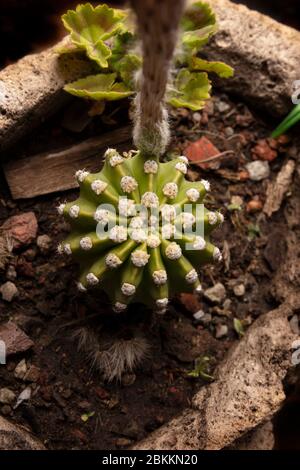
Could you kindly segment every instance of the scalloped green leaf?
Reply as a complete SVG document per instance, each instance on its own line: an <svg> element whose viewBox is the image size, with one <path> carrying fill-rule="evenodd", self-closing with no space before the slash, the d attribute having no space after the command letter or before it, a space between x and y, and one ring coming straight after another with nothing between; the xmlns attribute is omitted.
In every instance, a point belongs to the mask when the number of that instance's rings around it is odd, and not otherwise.
<svg viewBox="0 0 300 470"><path fill-rule="evenodd" d="M64 89L69 93L75 96L85 98L87 99L112 101L121 99L129 96L134 93L124 83L116 82L116 73L109 74L98 74L89 76L66 85Z"/></svg>
<svg viewBox="0 0 300 470"><path fill-rule="evenodd" d="M126 13L109 7L105 4L94 7L88 3L84 5L78 5L76 10L70 10L62 16L62 20L65 27L70 33L71 41L80 48L85 49L89 58L97 62L103 68L108 68L108 63L107 59L111 56L111 49L104 42L125 29L124 20L126 17Z"/></svg>
<svg viewBox="0 0 300 470"><path fill-rule="evenodd" d="M141 67L142 61L140 57L134 54L127 54L121 59L113 64L113 68L120 76L124 83L128 85L132 85L133 83L133 77L135 72Z"/></svg>
<svg viewBox="0 0 300 470"><path fill-rule="evenodd" d="M190 63L190 69L194 71L200 71L213 72L215 73L222 78L229 78L233 76L234 74L234 69L228 65L222 62L212 62L196 57L192 57Z"/></svg>
<svg viewBox="0 0 300 470"><path fill-rule="evenodd" d="M212 9L209 4L200 1L189 5L182 19L181 24L183 30L182 39L183 46L187 49L197 51L208 42L209 38L217 31L217 26L216 17Z"/></svg>
<svg viewBox="0 0 300 470"><path fill-rule="evenodd" d="M175 87L169 91L168 103L175 107L185 107L195 111L199 110L203 108L206 100L210 98L211 84L206 72L191 72L187 69L181 69L176 78L174 83Z"/></svg>

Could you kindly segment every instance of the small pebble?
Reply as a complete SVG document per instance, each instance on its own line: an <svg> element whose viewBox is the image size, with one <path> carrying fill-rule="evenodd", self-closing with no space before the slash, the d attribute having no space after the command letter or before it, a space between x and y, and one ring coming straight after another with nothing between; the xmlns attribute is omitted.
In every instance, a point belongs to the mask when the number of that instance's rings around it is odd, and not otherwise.
<svg viewBox="0 0 300 470"><path fill-rule="evenodd" d="M11 302L16 295L18 294L18 290L14 283L13 283L10 281L7 282L1 286L0 291L2 295L3 300L8 301L6 302Z"/></svg>
<svg viewBox="0 0 300 470"><path fill-rule="evenodd" d="M17 278L17 274L14 266L13 265L9 265L6 272L6 279L9 281L13 281Z"/></svg>
<svg viewBox="0 0 300 470"><path fill-rule="evenodd" d="M239 284L233 287L233 291L235 295L235 296L240 297L242 297L245 293L245 285L243 284Z"/></svg>
<svg viewBox="0 0 300 470"><path fill-rule="evenodd" d="M40 369L34 365L31 365L29 369L27 371L24 377L24 381L32 382L36 382L39 380L40 374Z"/></svg>
<svg viewBox="0 0 300 470"><path fill-rule="evenodd" d="M215 335L217 339L219 339L227 335L228 333L228 326L224 324L217 324L216 327L216 335Z"/></svg>
<svg viewBox="0 0 300 470"><path fill-rule="evenodd" d="M225 113L225 112L230 110L230 108L229 104L223 101L217 101L216 103L215 101L215 106L220 113Z"/></svg>
<svg viewBox="0 0 300 470"><path fill-rule="evenodd" d="M11 390L8 388L4 388L0 389L0 403L5 404L10 404L14 402L16 397L15 393Z"/></svg>
<svg viewBox="0 0 300 470"><path fill-rule="evenodd" d="M201 319L202 320L200 320L203 325L206 326L210 324L212 320L212 315L210 313L206 313Z"/></svg>
<svg viewBox="0 0 300 470"><path fill-rule="evenodd" d="M269 177L270 173L270 169L268 161L263 161L258 160L251 162L246 165L246 168L249 174L250 179L253 181L260 181L264 179Z"/></svg>
<svg viewBox="0 0 300 470"><path fill-rule="evenodd" d="M47 253L51 247L52 240L51 239L47 234L45 234L37 237L37 245L42 253Z"/></svg>
<svg viewBox="0 0 300 470"><path fill-rule="evenodd" d="M226 296L226 291L224 285L220 283L217 283L212 287L204 291L204 297L213 303L219 304L223 302Z"/></svg>
<svg viewBox="0 0 300 470"><path fill-rule="evenodd" d="M206 313L202 310L200 310L196 312L193 315L194 319L198 321L199 320L203 318L205 314Z"/></svg>
<svg viewBox="0 0 300 470"><path fill-rule="evenodd" d="M22 359L17 365L15 369L14 374L15 378L19 379L23 379L27 371L27 367L25 359Z"/></svg>
<svg viewBox="0 0 300 470"><path fill-rule="evenodd" d="M234 135L234 129L231 127L227 127L224 129L225 135L228 137L232 137L230 136Z"/></svg>
<svg viewBox="0 0 300 470"><path fill-rule="evenodd" d="M299 326L299 322L298 315L294 314L292 317L289 321L290 326L293 333L299 336L300 332Z"/></svg>
<svg viewBox="0 0 300 470"><path fill-rule="evenodd" d="M1 408L1 412L3 416L9 416L11 414L12 410L10 406L6 404L7 405L5 405Z"/></svg>

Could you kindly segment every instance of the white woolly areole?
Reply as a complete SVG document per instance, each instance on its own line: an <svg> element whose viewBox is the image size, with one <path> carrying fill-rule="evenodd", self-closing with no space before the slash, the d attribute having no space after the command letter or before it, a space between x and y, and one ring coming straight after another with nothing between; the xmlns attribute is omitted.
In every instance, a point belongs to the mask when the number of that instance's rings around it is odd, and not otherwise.
<svg viewBox="0 0 300 470"><path fill-rule="evenodd" d="M165 251L165 253L168 259L172 260L176 260L180 258L182 254L182 251L180 246L175 242L171 242L167 247Z"/></svg>
<svg viewBox="0 0 300 470"><path fill-rule="evenodd" d="M180 156L179 159L180 161L186 164L190 163L189 162L188 158L185 156Z"/></svg>
<svg viewBox="0 0 300 470"><path fill-rule="evenodd" d="M97 276L92 273L88 273L86 276L86 278L88 285L93 286L97 285L99 282L99 278L98 280Z"/></svg>
<svg viewBox="0 0 300 470"><path fill-rule="evenodd" d="M187 172L187 168L186 164L182 162L177 162L175 166L176 170L180 171L182 174L186 174Z"/></svg>
<svg viewBox="0 0 300 470"><path fill-rule="evenodd" d="M78 291L82 292L86 292L87 290L83 285L83 284L79 282L78 281L77 286Z"/></svg>
<svg viewBox="0 0 300 470"><path fill-rule="evenodd" d="M162 216L164 219L169 221L173 221L176 215L176 209L174 206L167 204L166 204L161 207L161 212Z"/></svg>
<svg viewBox="0 0 300 470"><path fill-rule="evenodd" d="M198 279L198 275L195 269L193 269L188 273L186 274L185 279L187 283L191 284L195 283Z"/></svg>
<svg viewBox="0 0 300 470"><path fill-rule="evenodd" d="M204 187L207 192L210 191L210 185L209 181L202 179L200 182Z"/></svg>
<svg viewBox="0 0 300 470"><path fill-rule="evenodd" d="M127 231L126 227L122 226L118 226L116 225L110 230L109 234L109 238L113 241L117 243L119 243L123 242L127 240Z"/></svg>
<svg viewBox="0 0 300 470"><path fill-rule="evenodd" d="M72 250L70 245L71 244L67 243L63 245L64 252L65 254L70 255L72 254Z"/></svg>
<svg viewBox="0 0 300 470"><path fill-rule="evenodd" d="M150 256L149 254L142 250L135 250L135 251L131 253L131 260L134 266L139 267L143 267L148 263Z"/></svg>
<svg viewBox="0 0 300 470"><path fill-rule="evenodd" d="M160 240L159 236L152 234L150 234L147 239L147 246L151 248L156 248L161 244L161 240Z"/></svg>
<svg viewBox="0 0 300 470"><path fill-rule="evenodd" d="M156 161L154 160L147 160L144 164L144 172L147 174L156 174L158 170L158 165Z"/></svg>
<svg viewBox="0 0 300 470"><path fill-rule="evenodd" d="M106 189L108 185L107 183L103 181L98 179L98 180L93 181L91 184L91 189L98 195L100 195Z"/></svg>
<svg viewBox="0 0 300 470"><path fill-rule="evenodd" d="M173 237L174 237L175 233L175 226L171 224L167 223L166 223L162 225L162 238L165 239L169 239Z"/></svg>
<svg viewBox="0 0 300 470"><path fill-rule="evenodd" d="M108 267L112 269L116 268L120 265L122 264L122 260L115 254L113 253L109 253L105 258L105 262Z"/></svg>
<svg viewBox="0 0 300 470"><path fill-rule="evenodd" d="M174 199L177 196L178 192L178 186L176 183L172 182L171 182L164 185L163 190L163 194L170 199Z"/></svg>
<svg viewBox="0 0 300 470"><path fill-rule="evenodd" d="M211 225L215 225L218 221L218 215L216 213L212 212L208 212L207 216L208 220L208 223Z"/></svg>
<svg viewBox="0 0 300 470"><path fill-rule="evenodd" d="M141 228L137 228L130 231L130 235L131 239L139 243L145 242L147 239L147 230Z"/></svg>
<svg viewBox="0 0 300 470"><path fill-rule="evenodd" d="M213 259L218 262L222 261L222 254L219 248L217 247L215 247L213 251Z"/></svg>
<svg viewBox="0 0 300 470"><path fill-rule="evenodd" d="M197 294L198 294L202 292L202 287L200 284L194 289L194 293Z"/></svg>
<svg viewBox="0 0 300 470"><path fill-rule="evenodd" d="M69 210L69 214L71 218L78 218L80 210L80 207L78 205L74 205L72 206L71 206Z"/></svg>
<svg viewBox="0 0 300 470"><path fill-rule="evenodd" d="M163 298L161 299L157 299L156 302L156 306L159 308L166 308L168 304L169 300L168 298Z"/></svg>
<svg viewBox="0 0 300 470"><path fill-rule="evenodd" d="M134 191L138 186L138 182L131 176L125 176L121 178L120 184L123 191L123 192L128 193L130 193Z"/></svg>
<svg viewBox="0 0 300 470"><path fill-rule="evenodd" d="M85 179L90 173L88 171L82 170L78 170L77 172L76 170L75 177L79 183L82 183Z"/></svg>
<svg viewBox="0 0 300 470"><path fill-rule="evenodd" d="M104 209L100 209L100 208L96 210L94 214L94 220L101 224L99 225L105 226L108 224L109 220L109 211Z"/></svg>
<svg viewBox="0 0 300 470"><path fill-rule="evenodd" d="M141 200L141 204L148 208L155 208L159 206L159 201L158 197L155 193L151 192L147 192L143 194Z"/></svg>
<svg viewBox="0 0 300 470"><path fill-rule="evenodd" d="M116 302L113 307L113 310L118 313L123 311L126 310L127 306L128 305L118 302Z"/></svg>
<svg viewBox="0 0 300 470"><path fill-rule="evenodd" d="M122 163L123 163L124 160L122 156L118 153L116 149L108 148L104 154L104 157L108 159L111 166L114 167Z"/></svg>
<svg viewBox="0 0 300 470"><path fill-rule="evenodd" d="M218 215L219 222L222 223L224 222L224 215L223 214L219 212Z"/></svg>
<svg viewBox="0 0 300 470"><path fill-rule="evenodd" d="M60 243L57 245L57 253L60 255L62 255L64 251L63 245Z"/></svg>
<svg viewBox="0 0 300 470"><path fill-rule="evenodd" d="M183 228L191 228L195 222L196 220L195 216L192 213L188 212L182 212L181 215L181 221Z"/></svg>
<svg viewBox="0 0 300 470"><path fill-rule="evenodd" d="M92 239L91 238L87 236L82 238L79 243L80 243L80 247L84 250L88 251L89 250L93 247Z"/></svg>
<svg viewBox="0 0 300 470"><path fill-rule="evenodd" d="M146 226L145 221L142 217L138 216L131 218L131 220L129 226L133 229L137 229L142 228Z"/></svg>
<svg viewBox="0 0 300 470"><path fill-rule="evenodd" d="M197 202L198 198L199 200L200 195L199 191L195 188L191 188L187 190L186 193L187 198L192 202Z"/></svg>
<svg viewBox="0 0 300 470"><path fill-rule="evenodd" d="M155 284L158 285L164 285L167 281L167 272L164 270L157 270L152 273L152 277Z"/></svg>
<svg viewBox="0 0 300 470"><path fill-rule="evenodd" d="M126 217L131 216L135 214L135 201L131 199L128 199L124 197L119 199L118 209L120 215Z"/></svg>
<svg viewBox="0 0 300 470"><path fill-rule="evenodd" d="M126 282L122 284L121 289L122 293L126 296L130 296L134 295L136 291L136 287L133 284L127 283Z"/></svg>
<svg viewBox="0 0 300 470"><path fill-rule="evenodd" d="M59 215L63 215L63 214L66 204L62 203L58 205L57 210L57 211Z"/></svg>
<svg viewBox="0 0 300 470"><path fill-rule="evenodd" d="M193 242L193 248L196 250L201 250L205 249L206 245L206 242L204 238L200 236L196 236Z"/></svg>

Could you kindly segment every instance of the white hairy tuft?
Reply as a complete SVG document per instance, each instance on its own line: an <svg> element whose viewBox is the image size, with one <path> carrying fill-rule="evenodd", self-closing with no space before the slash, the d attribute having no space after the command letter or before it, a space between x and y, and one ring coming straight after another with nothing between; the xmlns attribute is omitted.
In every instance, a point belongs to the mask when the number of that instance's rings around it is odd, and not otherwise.
<svg viewBox="0 0 300 470"><path fill-rule="evenodd" d="M72 250L70 245L71 244L67 243L63 245L64 252L65 254L70 255L72 254Z"/></svg>
<svg viewBox="0 0 300 470"><path fill-rule="evenodd" d="M187 283L191 284L195 283L198 279L198 275L195 269L193 269L188 273L186 274L185 278Z"/></svg>
<svg viewBox="0 0 300 470"><path fill-rule="evenodd" d="M168 298L163 298L161 299L157 299L156 302L156 306L160 309L166 308L168 304L169 300Z"/></svg>
<svg viewBox="0 0 300 470"><path fill-rule="evenodd" d="M130 193L134 191L138 186L138 182L131 176L125 176L121 178L121 180L120 184L123 191L123 192L128 193Z"/></svg>
<svg viewBox="0 0 300 470"><path fill-rule="evenodd" d="M83 237L80 241L80 246L83 250L87 251L91 249L93 246L92 239L90 237L86 236L87 237Z"/></svg>
<svg viewBox="0 0 300 470"><path fill-rule="evenodd" d="M132 284L124 282L121 287L121 289L122 293L126 296L130 296L134 295L136 291L136 287Z"/></svg>
<svg viewBox="0 0 300 470"><path fill-rule="evenodd" d="M57 211L59 215L63 215L66 204L64 203L62 203L58 205L57 210Z"/></svg>
<svg viewBox="0 0 300 470"><path fill-rule="evenodd" d="M79 282L78 281L77 286L78 291L82 292L86 292L87 290L83 285L83 284Z"/></svg>
<svg viewBox="0 0 300 470"><path fill-rule="evenodd" d="M192 213L188 212L182 212L181 215L181 222L184 229L192 227L196 220L195 216Z"/></svg>
<svg viewBox="0 0 300 470"><path fill-rule="evenodd" d="M154 160L147 160L144 164L144 172L147 174L156 174L158 170L158 165L156 161Z"/></svg>
<svg viewBox="0 0 300 470"><path fill-rule="evenodd" d="M88 285L93 286L97 285L99 282L99 278L98 280L97 276L92 273L88 273L86 277L86 282L87 280Z"/></svg>
<svg viewBox="0 0 300 470"><path fill-rule="evenodd" d="M111 166L114 167L122 163L123 163L124 159L117 151L118 150L110 148L108 149L107 149L104 155L104 158L108 159Z"/></svg>
<svg viewBox="0 0 300 470"><path fill-rule="evenodd" d="M174 206L167 204L166 204L161 207L161 213L163 218L168 221L173 221L176 215L176 209Z"/></svg>
<svg viewBox="0 0 300 470"><path fill-rule="evenodd" d="M150 234L147 239L147 246L151 248L156 248L161 244L161 240L160 240L159 236L152 234Z"/></svg>
<svg viewBox="0 0 300 470"><path fill-rule="evenodd" d="M57 246L57 252L60 256L61 255L64 253L64 249L62 244L60 242Z"/></svg>
<svg viewBox="0 0 300 470"><path fill-rule="evenodd" d="M200 182L204 187L207 192L210 191L210 185L209 181L202 179Z"/></svg>
<svg viewBox="0 0 300 470"><path fill-rule="evenodd" d="M176 162L175 168L183 174L186 174L187 172L187 168L186 164L182 162L178 162L177 164Z"/></svg>
<svg viewBox="0 0 300 470"><path fill-rule="evenodd" d="M218 221L218 215L216 213L212 212L208 212L207 214L208 222L210 225L215 225Z"/></svg>
<svg viewBox="0 0 300 470"><path fill-rule="evenodd" d="M148 263L150 256L149 254L144 251L140 250L135 250L135 251L131 253L131 260L134 266L139 267L143 267Z"/></svg>
<svg viewBox="0 0 300 470"><path fill-rule="evenodd" d="M108 267L112 269L114 269L121 265L122 264L122 260L115 254L113 253L109 253L105 258L105 262Z"/></svg>
<svg viewBox="0 0 300 470"><path fill-rule="evenodd" d="M78 205L74 205L72 206L71 206L69 210L69 214L71 218L78 218L80 210L80 207Z"/></svg>
<svg viewBox="0 0 300 470"><path fill-rule="evenodd" d="M109 211L107 210L98 208L95 212L94 215L94 220L98 222L99 224L103 226L103 227L107 225L109 221Z"/></svg>
<svg viewBox="0 0 300 470"><path fill-rule="evenodd" d="M126 310L127 306L127 305L120 302L116 302L113 307L113 310L117 313L119 313L125 310Z"/></svg>
<svg viewBox="0 0 300 470"><path fill-rule="evenodd" d="M113 241L117 243L121 243L127 240L127 231L126 227L122 226L118 226L116 225L110 230L109 234L109 238Z"/></svg>
<svg viewBox="0 0 300 470"><path fill-rule="evenodd" d="M169 223L164 223L162 226L162 238L168 240L175 236L175 232L176 230L174 225Z"/></svg>
<svg viewBox="0 0 300 470"><path fill-rule="evenodd" d="M146 226L145 224L145 220L141 217L139 216L137 216L132 218L129 225L131 229L137 229L142 228Z"/></svg>
<svg viewBox="0 0 300 470"><path fill-rule="evenodd" d="M127 199L126 197L121 197L123 198L119 198L118 210L120 215L125 217L132 216L134 215L136 210L135 205L135 201L131 199Z"/></svg>
<svg viewBox="0 0 300 470"><path fill-rule="evenodd" d="M201 293L202 291L202 287L200 283L194 290L194 293L197 294Z"/></svg>
<svg viewBox="0 0 300 470"><path fill-rule="evenodd" d="M164 270L157 270L152 273L152 277L155 284L158 285L164 285L167 281L167 272Z"/></svg>
<svg viewBox="0 0 300 470"><path fill-rule="evenodd" d="M193 248L196 250L201 250L205 249L206 245L206 242L204 238L200 236L196 236L193 242Z"/></svg>
<svg viewBox="0 0 300 470"><path fill-rule="evenodd" d="M190 188L190 189L186 191L186 195L188 199L192 202L197 202L198 198L199 200L200 195L199 191L195 188Z"/></svg>
<svg viewBox="0 0 300 470"><path fill-rule="evenodd" d="M189 162L188 158L185 156L180 156L179 159L180 161L186 164L190 163Z"/></svg>
<svg viewBox="0 0 300 470"><path fill-rule="evenodd" d="M82 170L78 170L77 172L76 170L75 177L79 183L82 183L85 179L90 173L88 171Z"/></svg>
<svg viewBox="0 0 300 470"><path fill-rule="evenodd" d="M138 229L133 229L130 231L130 235L131 239L139 243L145 242L147 239L147 230L140 228L136 228Z"/></svg>
<svg viewBox="0 0 300 470"><path fill-rule="evenodd" d="M151 192L147 192L143 194L141 200L141 204L148 208L155 208L159 206L159 201L158 197L155 193Z"/></svg>
<svg viewBox="0 0 300 470"><path fill-rule="evenodd" d="M219 222L222 224L224 221L224 215L220 212L219 211L218 216Z"/></svg>
<svg viewBox="0 0 300 470"><path fill-rule="evenodd" d="M167 247L165 251L165 253L168 259L172 260L176 260L180 258L182 254L182 251L180 246L175 242L171 242Z"/></svg>
<svg viewBox="0 0 300 470"><path fill-rule="evenodd" d="M215 247L213 251L213 259L218 262L221 262L223 258L222 255L222 254L219 248L217 247Z"/></svg>
<svg viewBox="0 0 300 470"><path fill-rule="evenodd" d="M104 192L108 185L107 183L103 181L98 179L98 180L93 181L91 184L91 189L98 195L99 195L103 192Z"/></svg>
<svg viewBox="0 0 300 470"><path fill-rule="evenodd" d="M163 194L170 199L174 199L177 196L178 192L178 186L176 183L172 182L171 182L164 185L163 190Z"/></svg>

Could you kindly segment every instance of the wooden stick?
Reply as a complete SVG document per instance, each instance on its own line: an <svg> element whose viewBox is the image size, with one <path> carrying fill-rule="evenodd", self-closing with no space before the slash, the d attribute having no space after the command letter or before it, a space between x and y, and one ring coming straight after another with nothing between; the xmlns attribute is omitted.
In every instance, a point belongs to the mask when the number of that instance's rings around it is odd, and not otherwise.
<svg viewBox="0 0 300 470"><path fill-rule="evenodd" d="M7 162L3 166L4 173L8 183L13 199L24 199L59 191L67 190L78 186L77 182L74 177L76 170L84 168L90 171L99 171L102 165L102 154L107 147L116 147L120 150L128 150L131 146L131 136L132 130L130 125L104 134L98 137L93 137L71 147L62 149L54 152L49 152L26 157Z"/></svg>

